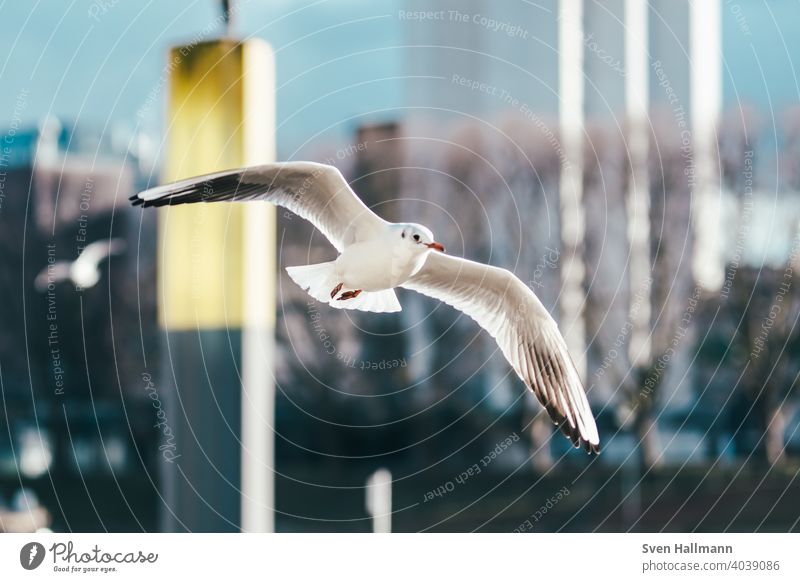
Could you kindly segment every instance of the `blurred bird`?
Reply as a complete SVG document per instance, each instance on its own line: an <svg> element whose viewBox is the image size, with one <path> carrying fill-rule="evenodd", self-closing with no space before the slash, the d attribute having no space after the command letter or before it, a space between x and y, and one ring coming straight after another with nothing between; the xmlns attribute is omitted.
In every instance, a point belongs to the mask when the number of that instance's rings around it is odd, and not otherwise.
<svg viewBox="0 0 800 582"><path fill-rule="evenodd" d="M147 207L202 202L263 200L285 207L309 221L327 237L340 253L336 260L315 265L287 267L289 276L314 298L335 308L354 309L371 312L394 312L402 310L393 288L401 287L413 290L444 302L465 313L490 333L517 374L534 393L554 421L576 447L582 446L589 452L599 452L598 431L578 374L555 322L533 292L513 274L507 270L444 254L444 249L426 226L410 223L390 223L377 216L359 199L335 167L308 162L287 162L219 172L157 187L132 196L132 204Z"/></svg>
<svg viewBox="0 0 800 582"><path fill-rule="evenodd" d="M61 261L50 264L39 273L35 280L35 286L38 291L42 292L46 290L50 284L54 284L69 280L78 288L86 289L94 286L99 280L101 275L99 268L100 263L111 255L121 254L125 250L126 246L124 239L115 238L93 242L86 246L75 261Z"/></svg>

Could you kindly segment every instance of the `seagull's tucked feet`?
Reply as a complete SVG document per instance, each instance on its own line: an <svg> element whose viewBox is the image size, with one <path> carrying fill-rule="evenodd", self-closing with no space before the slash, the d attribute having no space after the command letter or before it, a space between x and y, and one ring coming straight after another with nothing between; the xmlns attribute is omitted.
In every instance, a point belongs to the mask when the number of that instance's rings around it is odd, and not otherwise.
<svg viewBox="0 0 800 582"><path fill-rule="evenodd" d="M312 265L287 267L288 274L300 287L308 292L311 297L336 309L355 310L382 313L388 313L402 311L394 289L388 289L377 291L365 291L358 289L347 288L335 266L335 261Z"/></svg>
<svg viewBox="0 0 800 582"><path fill-rule="evenodd" d="M338 299L339 301L353 299L359 296L362 292L362 290L358 289L359 290L348 291L344 292Z"/></svg>

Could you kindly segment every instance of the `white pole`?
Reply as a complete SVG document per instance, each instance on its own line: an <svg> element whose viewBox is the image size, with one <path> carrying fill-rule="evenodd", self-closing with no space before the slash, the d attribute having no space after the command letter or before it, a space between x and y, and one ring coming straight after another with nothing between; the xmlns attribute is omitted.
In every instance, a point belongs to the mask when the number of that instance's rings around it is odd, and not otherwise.
<svg viewBox="0 0 800 582"><path fill-rule="evenodd" d="M583 283L585 268L579 249L584 237L585 222L582 199L584 104L584 82L583 59L584 48L583 27L583 0L560 0L559 15L559 122L565 161L562 166L560 181L561 238L564 252L562 266L562 297L560 302L561 324L567 344L581 378L586 379L585 328L583 317L584 297Z"/></svg>
<svg viewBox="0 0 800 582"><path fill-rule="evenodd" d="M241 528L243 532L274 533L274 485L275 475L274 452L274 406L275 396L274 373L274 342L276 273L275 254L275 212L264 202L252 204L244 216L244 265L254 265L244 269L243 295L244 315L242 335L241 464ZM272 49L263 41L253 39L248 41L244 65L245 84L243 124L246 166L275 161L275 142L274 59Z"/></svg>
<svg viewBox="0 0 800 582"><path fill-rule="evenodd" d="M392 475L388 469L382 468L374 472L368 479L366 483L366 509L369 515L372 517L374 533L391 533L392 497Z"/></svg>
<svg viewBox="0 0 800 582"><path fill-rule="evenodd" d="M708 290L719 290L725 277L721 243L721 226L720 191L715 157L716 126L721 110L722 73L721 50L721 2L714 0L695 0L690 3L691 109L691 121L694 145L695 184L693 190L694 253L693 270L696 281Z"/></svg>
<svg viewBox="0 0 800 582"><path fill-rule="evenodd" d="M625 80L626 110L630 125L628 140L632 177L628 194L628 235L631 251L629 270L630 290L630 320L633 327L629 344L631 363L635 365L649 361L651 348L649 323L651 310L650 301L650 250L649 245L650 223L649 219L650 199L648 163L649 145L648 117L649 113L649 57L648 4L645 0L626 0L625 11L625 47L626 75Z"/></svg>

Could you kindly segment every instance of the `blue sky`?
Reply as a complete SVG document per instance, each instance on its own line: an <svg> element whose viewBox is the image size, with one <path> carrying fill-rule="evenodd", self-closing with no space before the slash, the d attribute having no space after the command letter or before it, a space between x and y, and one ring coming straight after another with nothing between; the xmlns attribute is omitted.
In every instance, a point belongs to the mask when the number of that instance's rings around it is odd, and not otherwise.
<svg viewBox="0 0 800 582"><path fill-rule="evenodd" d="M795 0L724 0L722 9L724 66L723 73L723 98L727 104L742 102L751 104L768 113L771 108L778 113L788 106L800 102L800 25L800 3Z"/></svg>
<svg viewBox="0 0 800 582"><path fill-rule="evenodd" d="M16 112L24 123L35 123L47 114L103 128L108 123L136 124L136 111L146 102L148 94L158 84L169 46L190 40L213 24L218 15L215 3L208 0L135 2L107 0L75 0L71 2L35 1L0 3L0 71L3 89L0 95L0 126L7 126ZM309 1L271 0L241 0L236 32L266 38L276 51L278 86L278 107L283 149L296 147L334 122L363 113L368 118L381 118L378 110L398 105L403 96L397 76L402 72L393 2L376 3L363 0ZM342 135L351 132L356 122L339 122L328 131ZM157 130L162 112L155 106L144 123ZM17 104L21 92L25 98L24 109ZM352 86L367 82L368 91ZM303 107L302 115L292 116Z"/></svg>
<svg viewBox="0 0 800 582"><path fill-rule="evenodd" d="M47 114L103 129L118 123L135 125L136 113L159 80L168 46L192 39L217 18L216 3L210 0L150 1L108 0L29 0L23 1L0 0L0 126L7 126L16 114L25 125L35 123ZM283 158L319 133L341 138L350 134L359 120L392 117L391 109L403 105L403 30L396 15L404 0L241 0L237 33L262 37L273 45L277 57L279 142ZM723 94L728 105L742 99L769 113L771 107L777 112L798 101L798 76L792 60L800 56L800 4L795 0L722 0L724 69ZM161 109L153 107L144 123L155 132L160 126Z"/></svg>

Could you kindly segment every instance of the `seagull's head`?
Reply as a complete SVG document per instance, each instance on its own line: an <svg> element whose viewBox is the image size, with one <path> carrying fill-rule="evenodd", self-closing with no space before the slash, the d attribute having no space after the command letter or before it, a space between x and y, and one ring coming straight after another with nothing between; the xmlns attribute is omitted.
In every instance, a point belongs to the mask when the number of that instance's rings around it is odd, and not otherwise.
<svg viewBox="0 0 800 582"><path fill-rule="evenodd" d="M399 239L400 244L404 244L419 252L425 252L431 250L435 250L441 252L445 252L444 246L440 243L435 241L432 232L426 227L418 224L410 223L401 223L392 225L392 237Z"/></svg>

